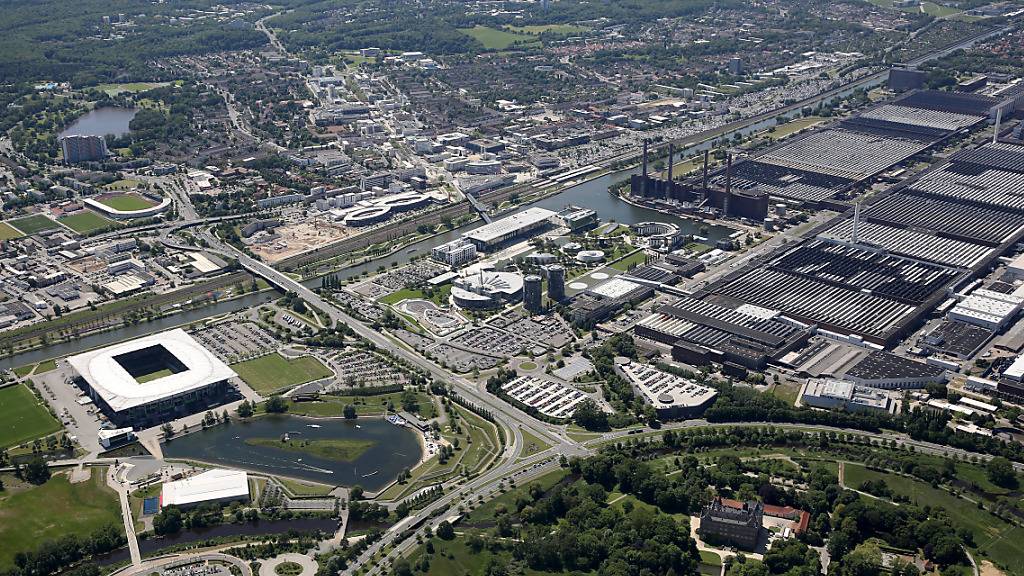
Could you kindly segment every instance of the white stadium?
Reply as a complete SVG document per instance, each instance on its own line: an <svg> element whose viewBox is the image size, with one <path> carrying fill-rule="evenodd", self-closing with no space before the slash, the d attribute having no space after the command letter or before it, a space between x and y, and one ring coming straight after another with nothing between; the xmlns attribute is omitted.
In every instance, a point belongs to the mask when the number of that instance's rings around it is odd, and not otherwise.
<svg viewBox="0 0 1024 576"><path fill-rule="evenodd" d="M116 424L141 428L157 425L180 416L205 410L220 403L229 388L227 381L237 375L234 371L180 328L68 357L68 362L76 373L83 388Z"/></svg>

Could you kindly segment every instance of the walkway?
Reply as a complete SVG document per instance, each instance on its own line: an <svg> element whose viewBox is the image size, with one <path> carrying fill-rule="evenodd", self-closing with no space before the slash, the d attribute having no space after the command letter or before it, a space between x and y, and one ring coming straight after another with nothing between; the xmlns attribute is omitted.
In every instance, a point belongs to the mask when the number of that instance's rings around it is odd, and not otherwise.
<svg viewBox="0 0 1024 576"><path fill-rule="evenodd" d="M129 484L118 479L118 474L126 474L130 465L123 464L118 466L112 466L108 468L107 483L119 495L122 517L133 567L141 566L142 561L134 526L134 519L129 498Z"/></svg>

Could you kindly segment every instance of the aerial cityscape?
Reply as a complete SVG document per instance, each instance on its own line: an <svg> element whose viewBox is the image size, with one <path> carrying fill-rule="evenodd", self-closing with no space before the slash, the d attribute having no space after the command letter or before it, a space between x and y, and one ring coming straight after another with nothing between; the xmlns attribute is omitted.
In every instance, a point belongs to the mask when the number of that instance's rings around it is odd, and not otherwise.
<svg viewBox="0 0 1024 576"><path fill-rule="evenodd" d="M0 526L0 576L1024 576L1024 0L390 0L0 0Z"/></svg>

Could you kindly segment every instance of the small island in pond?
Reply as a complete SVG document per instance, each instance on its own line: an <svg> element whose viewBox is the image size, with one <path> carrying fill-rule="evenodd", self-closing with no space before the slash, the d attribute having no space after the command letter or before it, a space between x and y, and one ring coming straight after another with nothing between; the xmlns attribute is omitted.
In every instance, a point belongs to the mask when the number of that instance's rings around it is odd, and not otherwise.
<svg viewBox="0 0 1024 576"><path fill-rule="evenodd" d="M246 444L270 448L274 448L290 452L300 453L325 459L337 461L354 461L375 445L375 441L355 439L293 439L258 437L245 439Z"/></svg>

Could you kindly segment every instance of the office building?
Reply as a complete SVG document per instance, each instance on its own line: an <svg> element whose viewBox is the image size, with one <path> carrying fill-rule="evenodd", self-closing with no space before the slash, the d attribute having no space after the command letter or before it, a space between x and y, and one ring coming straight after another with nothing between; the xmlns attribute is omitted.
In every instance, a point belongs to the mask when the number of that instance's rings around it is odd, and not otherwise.
<svg viewBox="0 0 1024 576"><path fill-rule="evenodd" d="M893 401L884 393L877 389L863 386L858 386L850 382L828 379L810 379L807 384L801 397L803 404L819 408L830 409L840 409L850 411L865 411L890 412L893 408Z"/></svg>

